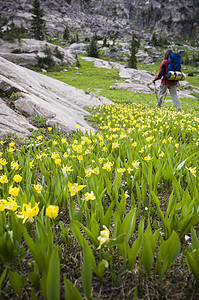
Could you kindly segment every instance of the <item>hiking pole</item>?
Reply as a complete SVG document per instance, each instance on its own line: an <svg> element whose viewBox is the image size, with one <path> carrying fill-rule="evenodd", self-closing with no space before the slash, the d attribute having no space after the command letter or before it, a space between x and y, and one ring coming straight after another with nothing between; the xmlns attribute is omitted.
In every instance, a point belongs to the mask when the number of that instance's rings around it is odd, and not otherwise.
<svg viewBox="0 0 199 300"><path fill-rule="evenodd" d="M156 99L158 102L158 96L156 86L154 81L154 90L156 95Z"/></svg>

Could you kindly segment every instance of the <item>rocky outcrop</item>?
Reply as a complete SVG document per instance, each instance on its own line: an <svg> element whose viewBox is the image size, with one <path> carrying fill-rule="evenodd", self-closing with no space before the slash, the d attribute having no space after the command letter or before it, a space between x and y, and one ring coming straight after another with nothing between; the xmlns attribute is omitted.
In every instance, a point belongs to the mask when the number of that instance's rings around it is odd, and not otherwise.
<svg viewBox="0 0 199 300"><path fill-rule="evenodd" d="M153 30L162 35L181 36L192 36L197 39L199 36L198 30L199 24L198 17L199 5L197 0L170 0L166 1L162 0L96 0L85 0L46 0L40 2L44 11L48 34L51 35L63 34L66 23L72 29L90 36L96 33L100 36L114 36L127 37L131 36L132 31L137 31L140 35L144 36L143 30ZM21 24L29 30L31 15L30 10L32 6L30 1L22 0L15 1L11 0L4 1L0 0L0 24L3 24L4 29L13 23L20 28Z"/></svg>
<svg viewBox="0 0 199 300"><path fill-rule="evenodd" d="M84 127L89 131L93 129L91 125L84 119L84 116L91 114L84 109L85 106L97 106L101 104L111 104L112 102L105 98L93 95L85 94L84 90L80 90L54 79L17 65L10 62L0 57L0 94L9 97L13 94L12 101L12 105L15 110L28 116L41 116L46 120L46 125L51 126L55 125L57 129L63 132L70 132L76 129L76 125L79 125L80 129ZM11 121L12 117L9 113L9 108L1 110L6 113L0 115L0 124L5 123L5 118ZM16 117L12 119L12 129L14 130ZM30 128L28 122L23 128ZM16 128L19 121L17 118L16 124ZM1 130L1 134L5 132L5 130ZM24 134L28 132L26 129Z"/></svg>
<svg viewBox="0 0 199 300"><path fill-rule="evenodd" d="M33 39L24 39L9 41L5 41L0 38L0 56L12 62L22 66L29 67L33 67L37 65L44 68L49 66L65 65L76 62L73 55L71 55L69 51L45 41L41 41Z"/></svg>

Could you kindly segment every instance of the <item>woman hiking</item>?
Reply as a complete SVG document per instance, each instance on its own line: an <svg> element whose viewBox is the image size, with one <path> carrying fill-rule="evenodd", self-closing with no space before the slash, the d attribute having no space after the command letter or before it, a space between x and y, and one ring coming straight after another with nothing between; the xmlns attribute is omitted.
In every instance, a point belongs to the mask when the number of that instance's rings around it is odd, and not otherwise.
<svg viewBox="0 0 199 300"><path fill-rule="evenodd" d="M165 77L166 74L168 69L168 58L170 54L172 51L173 50L169 49L165 51L164 59L161 64L160 67L158 75L154 78L153 82L155 85L155 81L161 79L161 83L157 99L157 108L161 108L163 96L164 96L168 88L174 104L177 109L180 110L182 109L181 103L179 98L177 94L177 83L179 82L175 81L167 80Z"/></svg>

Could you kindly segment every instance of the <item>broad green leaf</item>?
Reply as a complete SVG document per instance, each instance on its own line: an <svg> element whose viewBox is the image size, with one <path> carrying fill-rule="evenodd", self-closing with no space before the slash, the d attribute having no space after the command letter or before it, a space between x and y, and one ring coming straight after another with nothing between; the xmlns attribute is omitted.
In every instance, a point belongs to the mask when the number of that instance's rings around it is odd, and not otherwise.
<svg viewBox="0 0 199 300"><path fill-rule="evenodd" d="M58 250L58 247L56 247L53 251L51 256L50 259L49 266L46 283L46 290L47 300L51 300L60 299L60 262Z"/></svg>
<svg viewBox="0 0 199 300"><path fill-rule="evenodd" d="M121 228L121 233L126 233L126 241L128 242L131 237L133 233L135 228L136 218L136 208L132 209L131 210L126 216L122 223Z"/></svg>
<svg viewBox="0 0 199 300"><path fill-rule="evenodd" d="M151 240L146 236L144 236L143 246L142 253L141 258L142 256L142 262L146 271L147 271L148 275L149 275L154 261L154 257L151 244Z"/></svg>
<svg viewBox="0 0 199 300"><path fill-rule="evenodd" d="M80 293L75 287L68 279L64 278L65 294L65 300L82 300L82 297Z"/></svg>
<svg viewBox="0 0 199 300"><path fill-rule="evenodd" d="M26 230L24 226L21 223L21 226L24 238L28 247L32 254L37 264L40 271L40 272L44 272L46 268L45 264L45 260L39 248L29 235Z"/></svg>
<svg viewBox="0 0 199 300"><path fill-rule="evenodd" d="M138 237L136 241L133 244L131 250L129 247L128 250L128 254L129 268L131 271L134 266L136 258L140 251L143 243L143 237L144 223L144 219L142 219L139 225L138 232Z"/></svg>
<svg viewBox="0 0 199 300"><path fill-rule="evenodd" d="M98 265L97 271L97 275L99 279L102 279L104 275L104 270L106 267L107 269L109 265L108 261L104 260L102 260Z"/></svg>
<svg viewBox="0 0 199 300"><path fill-rule="evenodd" d="M176 232L174 231L173 231L170 237L165 241L162 239L159 250L158 259L158 269L160 278L162 278L162 277L166 272L173 264L179 253L181 249L181 244L178 236Z"/></svg>
<svg viewBox="0 0 199 300"><path fill-rule="evenodd" d="M9 273L9 280L12 287L16 293L20 296L21 292L21 287L22 283L21 278L19 274L10 270Z"/></svg>
<svg viewBox="0 0 199 300"><path fill-rule="evenodd" d="M81 272L82 281L84 292L88 300L90 299L92 284L92 265L89 253L88 254L88 249L85 244L87 242L84 242L83 247L83 264Z"/></svg>

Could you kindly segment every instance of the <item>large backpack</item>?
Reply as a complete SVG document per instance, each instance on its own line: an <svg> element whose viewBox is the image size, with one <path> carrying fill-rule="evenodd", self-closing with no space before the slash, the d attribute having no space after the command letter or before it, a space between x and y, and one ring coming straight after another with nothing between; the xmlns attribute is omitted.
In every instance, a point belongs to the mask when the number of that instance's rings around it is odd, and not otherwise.
<svg viewBox="0 0 199 300"><path fill-rule="evenodd" d="M181 72L181 55L177 53L172 52L169 54L168 61L168 70L165 77L168 80L176 81L183 80L187 77L186 76L185 74Z"/></svg>

